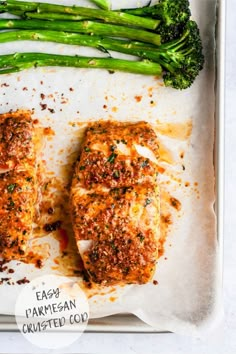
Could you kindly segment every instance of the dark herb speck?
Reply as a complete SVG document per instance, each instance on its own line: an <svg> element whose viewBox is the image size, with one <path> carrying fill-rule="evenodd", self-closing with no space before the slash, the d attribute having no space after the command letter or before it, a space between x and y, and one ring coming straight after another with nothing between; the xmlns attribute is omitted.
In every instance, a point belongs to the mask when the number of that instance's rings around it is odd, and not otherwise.
<svg viewBox="0 0 236 354"><path fill-rule="evenodd" d="M145 202L144 207L148 206L147 205L151 204L152 200L148 198L147 198Z"/></svg>
<svg viewBox="0 0 236 354"><path fill-rule="evenodd" d="M149 160L148 159L146 160L141 163L141 167L143 168L149 165Z"/></svg>
<svg viewBox="0 0 236 354"><path fill-rule="evenodd" d="M10 183L7 187L7 189L9 193L13 193L15 189L15 187L18 185L15 183L11 184Z"/></svg>
<svg viewBox="0 0 236 354"><path fill-rule="evenodd" d="M112 163L114 163L115 159L117 156L117 154L113 153L108 157L107 162Z"/></svg>
<svg viewBox="0 0 236 354"><path fill-rule="evenodd" d="M45 224L43 228L46 232L51 232L56 230L60 228L62 223L62 222L58 220L58 221L55 222L50 224Z"/></svg>
<svg viewBox="0 0 236 354"><path fill-rule="evenodd" d="M140 242L143 242L145 238L143 234L141 232L137 234L137 236L140 240Z"/></svg>
<svg viewBox="0 0 236 354"><path fill-rule="evenodd" d="M114 170L113 177L117 179L120 177L120 174L118 170L116 170L115 172Z"/></svg>

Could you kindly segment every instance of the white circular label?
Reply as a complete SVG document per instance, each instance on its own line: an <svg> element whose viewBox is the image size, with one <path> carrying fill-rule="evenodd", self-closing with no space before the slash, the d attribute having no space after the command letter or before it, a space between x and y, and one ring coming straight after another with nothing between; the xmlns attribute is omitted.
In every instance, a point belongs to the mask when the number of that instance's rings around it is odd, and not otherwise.
<svg viewBox="0 0 236 354"><path fill-rule="evenodd" d="M53 275L46 275L37 278L28 283L19 294L16 302L15 311L16 321L19 329L26 339L38 347L52 349L62 348L71 344L80 337L86 328L89 317L89 307L86 295L82 290L77 283L69 278Z"/></svg>

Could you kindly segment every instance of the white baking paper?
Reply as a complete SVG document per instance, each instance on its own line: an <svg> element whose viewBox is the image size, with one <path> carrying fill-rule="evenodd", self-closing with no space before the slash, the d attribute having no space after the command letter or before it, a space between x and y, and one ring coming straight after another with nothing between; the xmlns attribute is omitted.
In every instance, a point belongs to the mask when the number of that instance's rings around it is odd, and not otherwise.
<svg viewBox="0 0 236 354"><path fill-rule="evenodd" d="M159 176L162 193L168 193L179 200L182 206L179 212L170 208L173 220L165 245L165 253L159 260L154 278L159 284L135 285L114 289L98 290L95 295L90 297L90 305L91 317L96 318L122 312L129 312L135 314L147 323L157 329L187 334L198 334L212 327L220 313L220 271L218 267L218 247L216 231L216 218L214 213L215 187L213 157L214 137L215 77L214 52L215 46L214 39L216 0L190 0L193 17L199 24L202 35L206 60L205 67L191 88L183 91L165 88L157 78L123 73L110 74L105 70L95 70L64 68L45 68L31 69L20 73L0 76L0 113L18 109L29 109L34 111L34 115L44 127L50 126L56 133L46 143L43 153L48 169L60 177L62 167L66 165L70 156L78 152L81 137L86 125L90 121L114 119L120 121L132 121L145 120L153 124L157 129L168 123L180 123L184 127L192 125L192 132L189 137L173 138L158 133L161 143L170 152L172 163L162 161L165 172ZM93 49L49 43L24 42L0 44L1 55L21 51L32 51L67 54L104 55ZM16 267L16 262L11 262L11 268L15 269L13 277L30 279L43 274L52 273L53 259L59 244L49 236L44 239L40 239L39 243L48 242L51 246L49 259L42 269L37 269L32 265L21 264ZM22 285L8 285L4 283L0 287L0 314L14 314L14 304ZM124 7L136 5L135 1L122 0L118 2ZM45 96L43 101L51 110L42 110L42 92ZM76 2L67 0L65 4L73 4ZM81 122L81 126L71 123ZM88 4L80 1L75 3ZM181 159L181 152L185 152Z"/></svg>

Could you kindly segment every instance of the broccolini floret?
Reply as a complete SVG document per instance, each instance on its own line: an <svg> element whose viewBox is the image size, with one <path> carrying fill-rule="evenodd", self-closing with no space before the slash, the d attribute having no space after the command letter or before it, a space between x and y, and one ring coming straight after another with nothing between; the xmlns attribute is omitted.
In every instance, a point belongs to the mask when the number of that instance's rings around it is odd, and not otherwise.
<svg viewBox="0 0 236 354"><path fill-rule="evenodd" d="M185 89L191 86L199 72L203 69L204 59L201 40L198 25L193 21L189 21L186 25L183 32L182 36L180 38L164 44L159 47L161 61L159 62L165 70L163 77L164 82L166 86L170 86L179 89Z"/></svg>
<svg viewBox="0 0 236 354"><path fill-rule="evenodd" d="M141 8L122 10L123 11L134 15L143 16L147 16L161 20L161 22L156 31L162 36L162 43L175 39L179 36L184 26L190 18L191 14L189 0L160 0L160 2L153 6L146 6Z"/></svg>

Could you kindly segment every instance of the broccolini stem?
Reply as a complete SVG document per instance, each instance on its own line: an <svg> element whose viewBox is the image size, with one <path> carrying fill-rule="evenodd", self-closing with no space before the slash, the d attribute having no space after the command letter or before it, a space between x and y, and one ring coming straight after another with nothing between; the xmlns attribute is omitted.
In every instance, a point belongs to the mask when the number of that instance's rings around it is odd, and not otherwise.
<svg viewBox="0 0 236 354"><path fill-rule="evenodd" d="M67 6L54 4L35 2L29 2L10 0L6 0L6 11L14 9L15 10L20 10L24 12L50 13L58 13L65 14L76 15L92 19L97 19L109 23L140 27L151 30L155 30L158 26L161 21L154 19L146 17L140 17L128 14L121 12L116 12L98 9L89 8L76 6Z"/></svg>
<svg viewBox="0 0 236 354"><path fill-rule="evenodd" d="M137 16L147 16L154 17L160 15L162 15L162 11L163 12L162 8L158 6L158 4L154 6L147 6L136 8L127 9L123 9L120 11L127 13L127 14L131 14Z"/></svg>
<svg viewBox="0 0 236 354"><path fill-rule="evenodd" d="M46 30L20 30L14 31L10 31L0 32L0 43L3 43L15 41L29 40L36 41L45 41L54 42L72 45L76 45L92 47L104 51L108 51L110 50L135 56L137 56L143 59L147 59L151 60L155 62L160 62L161 58L163 54L159 49L159 47L155 47L149 46L144 43L110 38L73 33L62 32Z"/></svg>
<svg viewBox="0 0 236 354"><path fill-rule="evenodd" d="M23 18L37 19L55 21L53 20L66 21L77 21L88 20L88 18L76 15L65 14L57 13L46 13L28 12L24 12L26 13L21 12L21 14L18 13L19 16Z"/></svg>
<svg viewBox="0 0 236 354"><path fill-rule="evenodd" d="M51 30L69 32L91 34L95 33L100 36L121 37L136 40L147 43L151 43L156 45L160 45L161 39L160 35L144 30L127 27L101 23L90 21L72 22L74 21L49 21L39 20L5 19L0 19L0 29L37 29L35 30L43 29L47 29Z"/></svg>
<svg viewBox="0 0 236 354"><path fill-rule="evenodd" d="M159 64L147 61L139 61L141 62L119 59L76 56L59 55L43 53L14 53L16 54L4 55L0 56L0 74L4 74L13 72L20 71L34 67L56 66L69 67L86 68L105 69L113 71L120 71L138 74L149 75L161 75L162 69Z"/></svg>
<svg viewBox="0 0 236 354"><path fill-rule="evenodd" d="M12 10L8 9L6 12L6 7L1 5L0 6L0 14L3 13L8 12L10 14L15 15L20 17L24 17L24 12L23 12L20 10L10 9Z"/></svg>
<svg viewBox="0 0 236 354"><path fill-rule="evenodd" d="M98 6L100 8L106 10L110 10L110 1L108 0L89 0Z"/></svg>

